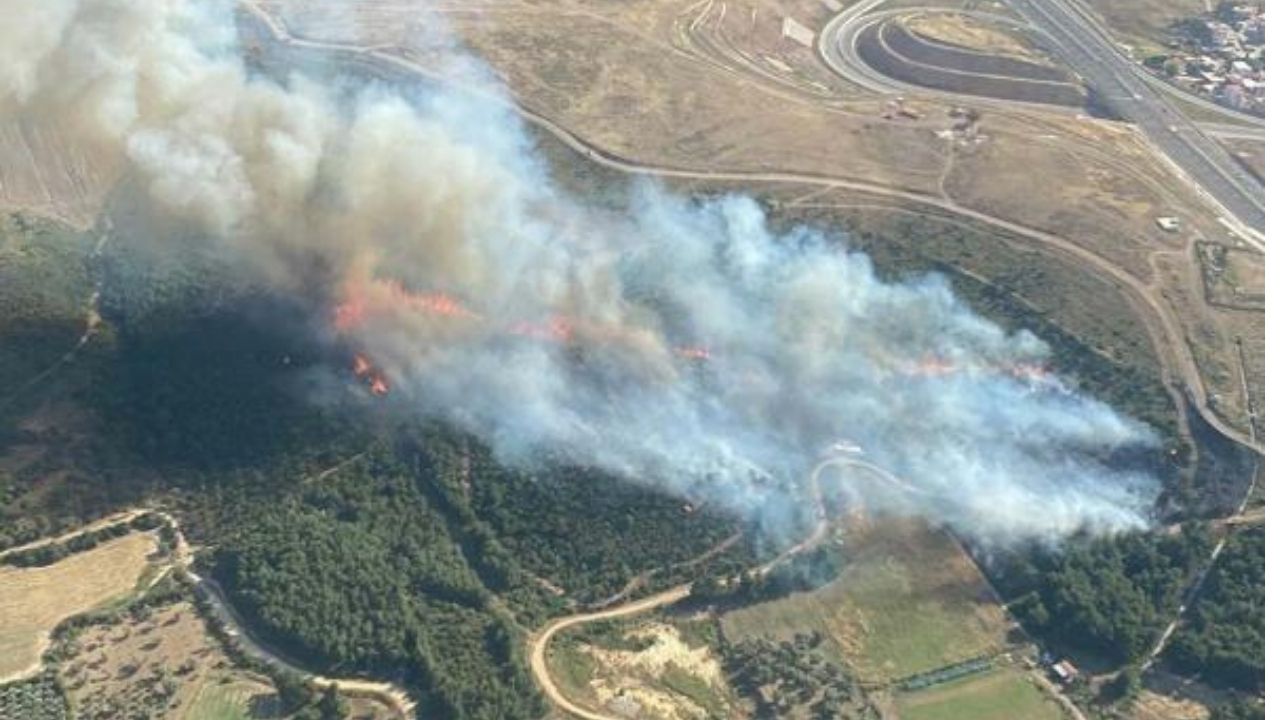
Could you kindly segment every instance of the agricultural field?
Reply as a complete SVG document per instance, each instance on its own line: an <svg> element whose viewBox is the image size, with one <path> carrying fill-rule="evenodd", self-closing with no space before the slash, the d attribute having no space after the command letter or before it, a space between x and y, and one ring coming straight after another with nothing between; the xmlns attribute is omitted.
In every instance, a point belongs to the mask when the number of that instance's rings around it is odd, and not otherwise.
<svg viewBox="0 0 1280 720"><path fill-rule="evenodd" d="M1027 674L1006 668L922 690L898 695L895 699L900 720L1066 720L1062 708L1033 682Z"/></svg>
<svg viewBox="0 0 1280 720"><path fill-rule="evenodd" d="M250 670L232 658L183 591L158 604L137 603L124 611L98 617L70 630L58 640L59 678L77 718L84 720L109 720L123 716L188 720L266 720L291 716L276 680ZM358 697L343 697L341 701L351 720L391 720L397 714L375 700Z"/></svg>
<svg viewBox="0 0 1280 720"><path fill-rule="evenodd" d="M0 679L22 674L35 668L48 641L48 635L61 621L129 595L134 591L150 565L148 558L157 548L156 536L150 533L131 533L81 553L77 553L46 567L24 568L0 567L0 616L6 620L0 627Z"/></svg>
<svg viewBox="0 0 1280 720"><path fill-rule="evenodd" d="M863 685L889 682L978 656L994 654L1005 647L1011 627L976 566L948 535L914 520L877 520L873 525L851 524L841 535L850 562L836 580L818 589L731 611L720 620L725 639L736 644L758 636L782 641L815 632L832 640L830 652L837 653Z"/></svg>

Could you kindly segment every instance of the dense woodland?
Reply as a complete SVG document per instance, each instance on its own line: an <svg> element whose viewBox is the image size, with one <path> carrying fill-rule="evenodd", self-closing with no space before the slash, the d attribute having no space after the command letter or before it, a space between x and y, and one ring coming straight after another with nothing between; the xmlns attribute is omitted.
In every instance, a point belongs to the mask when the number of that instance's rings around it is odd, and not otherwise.
<svg viewBox="0 0 1280 720"><path fill-rule="evenodd" d="M1262 526L1241 531L1231 537L1210 574L1198 600L1188 613L1185 624L1168 649L1169 660L1179 671L1197 675L1213 685L1252 692L1261 692L1264 676L1264 638L1265 630L1264 607L1265 580L1264 557L1265 534Z"/></svg>
<svg viewBox="0 0 1280 720"><path fill-rule="evenodd" d="M1083 651L1121 665L1141 658L1174 615L1192 575L1207 558L1213 544L1206 529L1190 523L1177 534L1135 533L1104 539L1076 541L1059 550L1042 550L1011 561L1001 581L1008 597L1020 597L1010 607L1030 630L1065 651Z"/></svg>
<svg viewBox="0 0 1280 720"><path fill-rule="evenodd" d="M616 592L634 574L698 554L735 530L729 520L706 512L688 514L679 501L636 489L611 494L600 486L608 480L564 469L530 476L501 468L473 441L430 427L414 437L404 432L396 442L375 442L356 460L327 475L304 482L267 507L254 502L228 509L218 528L223 537L215 557L215 571L237 604L274 644L299 657L323 659L325 666L400 678L425 694L434 717L515 718L536 717L543 708L527 674L523 651L524 632L572 604ZM627 520L610 524L599 521L607 513ZM540 521L547 530L539 534L528 526Z"/></svg>

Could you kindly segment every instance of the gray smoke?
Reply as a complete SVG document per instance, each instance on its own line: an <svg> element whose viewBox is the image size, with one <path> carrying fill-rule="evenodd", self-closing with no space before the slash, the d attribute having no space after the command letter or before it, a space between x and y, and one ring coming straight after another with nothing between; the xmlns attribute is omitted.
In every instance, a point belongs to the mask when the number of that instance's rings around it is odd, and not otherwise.
<svg viewBox="0 0 1280 720"><path fill-rule="evenodd" d="M1028 332L1008 333L970 311L937 275L893 284L877 277L869 259L808 228L774 235L757 203L736 195L699 203L673 196L654 184L638 183L624 211L601 209L557 189L510 106L444 86L411 97L371 87L337 94L329 85L295 76L284 84L250 76L241 60L229 5L188 0L0 0L0 113L56 113L73 119L82 141L119 155L160 215L215 240L250 273L284 291L315 291L296 258L319 255L337 274L334 338L361 350L392 389L385 401L448 420L484 437L506 462L527 462L550 454L748 514L811 503L805 477L833 441L856 442L866 458L918 490L899 494L854 473L842 476L848 492L895 511L921 513L983 542L997 543L1141 527L1158 489L1153 478L1108 469L1104 459L1118 448L1154 442L1151 432L1042 371L1050 350ZM493 82L476 62L456 54L446 71L462 86Z"/></svg>

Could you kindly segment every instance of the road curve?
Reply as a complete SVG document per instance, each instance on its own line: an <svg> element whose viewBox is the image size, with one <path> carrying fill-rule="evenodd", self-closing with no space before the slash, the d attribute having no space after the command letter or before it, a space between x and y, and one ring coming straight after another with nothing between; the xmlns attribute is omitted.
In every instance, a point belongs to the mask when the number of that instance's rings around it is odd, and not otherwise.
<svg viewBox="0 0 1280 720"><path fill-rule="evenodd" d="M1060 58L1083 78L1088 86L1115 112L1138 127L1155 152L1200 194L1214 203L1248 243L1261 250L1266 244L1261 234L1265 223L1262 185L1203 130L1190 120L1158 89L1150 85L1150 77L1121 54L1107 36L1068 0L1010 0L1009 6L1023 16L1034 30L1057 48ZM956 97L954 93L887 82L863 63L852 43L869 22L909 10L874 11L885 0L864 0L837 13L824 28L819 38L818 51L826 66L850 81L885 92L900 92L904 89L945 98Z"/></svg>
<svg viewBox="0 0 1280 720"><path fill-rule="evenodd" d="M416 704L406 691L390 683L362 679L330 678L312 672L279 655L256 640L247 630L246 624L225 596L218 583L195 572L191 567L194 557L176 518L164 511L145 508L131 511L137 513L151 512L162 518L175 534L174 569L186 578L200 595L208 600L215 621L221 626L231 640L245 653L276 668L299 675L313 688L323 690L331 686L346 694L374 698L393 710L404 720L414 720Z"/></svg>
<svg viewBox="0 0 1280 720"><path fill-rule="evenodd" d="M690 595L692 583L685 583L659 593L613 608L568 616L554 620L542 627L530 638L528 650L531 670L535 680L556 707L576 717L586 720L625 720L617 717L598 713L578 705L564 695L556 684L546 660L548 647L555 635L571 627L590 623L627 617L679 603ZM780 563L817 547L827 535L830 526L821 497L818 479L828 467L841 466L870 472L875 479L897 490L920 495L920 491L870 462L853 457L840 455L823 460L810 471L807 484L818 512L818 519L812 532L803 540L751 571L762 576L774 570Z"/></svg>

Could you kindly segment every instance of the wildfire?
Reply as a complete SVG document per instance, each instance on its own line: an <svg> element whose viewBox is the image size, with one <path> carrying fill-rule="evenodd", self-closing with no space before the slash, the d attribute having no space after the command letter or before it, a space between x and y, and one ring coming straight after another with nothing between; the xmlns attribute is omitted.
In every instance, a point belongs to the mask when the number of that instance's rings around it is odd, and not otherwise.
<svg viewBox="0 0 1280 720"><path fill-rule="evenodd" d="M963 372L986 374L999 373L1037 385L1050 379L1050 368L1042 364L1034 363L1008 363L997 365L975 365L967 366L961 365L952 360L929 354L919 360L904 364L900 369L903 374L918 377L944 377Z"/></svg>
<svg viewBox="0 0 1280 720"><path fill-rule="evenodd" d="M562 316L556 316L545 322L533 322L521 321L514 324L507 330L510 334L522 337L559 343L567 343L573 340L575 336L575 329L573 324L569 319Z"/></svg>
<svg viewBox="0 0 1280 720"><path fill-rule="evenodd" d="M485 323L485 316L469 308L460 300L444 292L415 292L408 289L400 282L376 279L366 283L348 283L344 299L333 307L331 321L332 330L339 335L345 335L357 329L376 316L390 313L407 311L432 317L448 318L475 324ZM554 315L541 320L522 320L497 328L502 334L556 344L567 344L578 342L627 343L628 333L615 328L585 326L570 316ZM385 376L363 354L355 354L352 371L376 395L386 395L390 388ZM709 361L712 356L709 348L696 345L671 347L672 354L683 359L702 362Z"/></svg>
<svg viewBox="0 0 1280 720"><path fill-rule="evenodd" d="M457 299L443 292L414 293L405 288L402 283L380 279L375 281L366 289L361 291L349 286L345 299L334 307L331 327L338 333L348 332L365 323L371 315L383 313L396 309L408 310L424 315L479 320L480 316L467 308Z"/></svg>
<svg viewBox="0 0 1280 720"><path fill-rule="evenodd" d="M699 346L684 346L675 348L675 353L679 356L686 359L702 361L706 361L711 359L711 353L708 348Z"/></svg>
<svg viewBox="0 0 1280 720"><path fill-rule="evenodd" d="M956 373L959 369L954 362L934 355L927 355L907 370L908 374L927 377L937 377L950 375Z"/></svg>
<svg viewBox="0 0 1280 720"><path fill-rule="evenodd" d="M352 370L356 377L367 385L371 393L377 396L386 395L389 391L389 384L385 377L364 355L358 353L354 355Z"/></svg>

